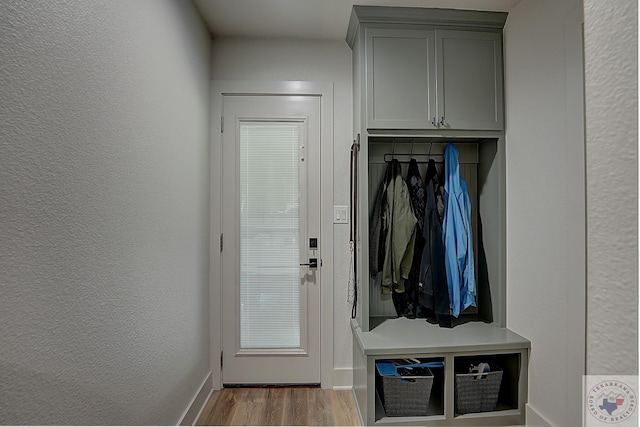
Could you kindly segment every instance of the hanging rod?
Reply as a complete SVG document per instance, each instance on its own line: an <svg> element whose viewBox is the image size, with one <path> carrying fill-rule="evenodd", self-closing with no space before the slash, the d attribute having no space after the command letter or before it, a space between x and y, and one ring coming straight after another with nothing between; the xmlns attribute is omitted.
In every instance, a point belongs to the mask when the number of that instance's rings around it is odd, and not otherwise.
<svg viewBox="0 0 640 427"><path fill-rule="evenodd" d="M382 161L369 161L369 165L376 164L387 164L391 162L394 158L400 163L409 163L414 158L418 164L427 164L432 158L436 164L444 164L444 154L438 154L416 153L412 155L407 153L385 153ZM471 165L478 164L477 162L459 161L459 165ZM424 159L422 160L415 159L417 157L421 157ZM404 159L398 159L398 157L404 157Z"/></svg>
<svg viewBox="0 0 640 427"><path fill-rule="evenodd" d="M443 162L444 154L440 154L432 153L434 154L422 153L416 153L412 154L406 153L385 153L384 156L384 161L389 162L394 159L402 163L408 162L412 159L416 159L417 163L428 163L429 160L432 159L438 163ZM401 156L407 157L407 160L400 160L396 158ZM419 157L423 160L418 160Z"/></svg>

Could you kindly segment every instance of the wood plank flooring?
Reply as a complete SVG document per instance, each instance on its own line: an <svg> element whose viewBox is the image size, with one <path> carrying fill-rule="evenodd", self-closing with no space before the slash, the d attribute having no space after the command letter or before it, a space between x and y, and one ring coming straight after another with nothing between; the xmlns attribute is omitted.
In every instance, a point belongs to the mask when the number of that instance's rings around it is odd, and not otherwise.
<svg viewBox="0 0 640 427"><path fill-rule="evenodd" d="M230 388L214 391L195 425L225 425L304 426L361 426L351 390L338 391L304 387L276 388Z"/></svg>

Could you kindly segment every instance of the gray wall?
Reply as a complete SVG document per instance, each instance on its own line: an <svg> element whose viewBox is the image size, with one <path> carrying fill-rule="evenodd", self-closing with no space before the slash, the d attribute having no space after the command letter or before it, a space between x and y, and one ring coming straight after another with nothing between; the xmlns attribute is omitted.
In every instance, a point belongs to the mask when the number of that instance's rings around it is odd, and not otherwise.
<svg viewBox="0 0 640 427"><path fill-rule="evenodd" d="M507 327L530 339L532 343L529 383L529 422L540 415L553 425L562 426L570 425L581 418L582 405L581 392L585 353L585 208L584 155L581 38L582 4L581 0L522 0L509 14L504 32L505 60L507 214Z"/></svg>
<svg viewBox="0 0 640 427"><path fill-rule="evenodd" d="M0 424L176 424L209 372L208 327L209 182L208 161L210 62L210 37L191 2L146 0L74 1L4 1L0 17L0 321Z"/></svg>
<svg viewBox="0 0 640 427"><path fill-rule="evenodd" d="M638 54L637 33L638 3L634 0L619 0L612 2L585 0L585 79L587 158L587 237L588 271L587 374L618 374L637 375L638 371L638 157L638 95L637 81Z"/></svg>
<svg viewBox="0 0 640 427"><path fill-rule="evenodd" d="M222 38L213 40L212 55L212 78L220 80L249 80L266 81L302 80L334 83L334 205L349 205L349 151L352 140L352 112L351 51L344 41L323 41L284 39L260 39ZM351 310L347 301L347 283L349 275L350 258L349 247L349 224L333 224L334 249L334 276L327 284L334 287L334 355L322 355L334 358L334 386L351 386L351 350L352 345L349 321Z"/></svg>

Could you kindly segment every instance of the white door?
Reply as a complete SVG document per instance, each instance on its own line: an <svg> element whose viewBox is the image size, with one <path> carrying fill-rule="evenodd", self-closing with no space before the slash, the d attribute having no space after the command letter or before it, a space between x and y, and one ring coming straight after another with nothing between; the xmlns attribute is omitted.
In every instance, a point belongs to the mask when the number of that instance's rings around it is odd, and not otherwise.
<svg viewBox="0 0 640 427"><path fill-rule="evenodd" d="M223 239L222 268L222 313L223 385L244 384L320 383L320 209L320 98L316 96L234 96L223 97L224 113L222 175L222 223ZM318 267L303 264L312 264L315 258Z"/></svg>

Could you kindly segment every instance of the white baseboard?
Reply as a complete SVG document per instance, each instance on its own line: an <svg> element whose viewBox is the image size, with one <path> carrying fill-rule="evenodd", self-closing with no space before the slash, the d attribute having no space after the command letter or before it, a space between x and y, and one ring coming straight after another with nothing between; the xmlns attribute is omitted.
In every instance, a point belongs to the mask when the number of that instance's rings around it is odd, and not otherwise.
<svg viewBox="0 0 640 427"><path fill-rule="evenodd" d="M544 418L541 414L528 404L526 406L526 423L527 427L554 427L549 421Z"/></svg>
<svg viewBox="0 0 640 427"><path fill-rule="evenodd" d="M363 415L361 411L360 407L358 403L358 398L356 394L356 390L352 387L352 393L355 404L359 418L361 425L364 426L366 425L366 419Z"/></svg>
<svg viewBox="0 0 640 427"><path fill-rule="evenodd" d="M209 397L213 391L212 378L212 373L209 371L180 419L178 425L182 426L187 425L194 425L194 424L200 415L206 404L209 399Z"/></svg>
<svg viewBox="0 0 640 427"><path fill-rule="evenodd" d="M353 387L353 372L352 368L334 368L333 373L333 390L351 390Z"/></svg>

